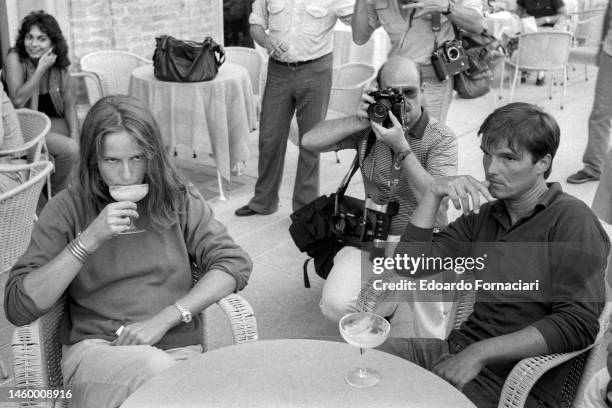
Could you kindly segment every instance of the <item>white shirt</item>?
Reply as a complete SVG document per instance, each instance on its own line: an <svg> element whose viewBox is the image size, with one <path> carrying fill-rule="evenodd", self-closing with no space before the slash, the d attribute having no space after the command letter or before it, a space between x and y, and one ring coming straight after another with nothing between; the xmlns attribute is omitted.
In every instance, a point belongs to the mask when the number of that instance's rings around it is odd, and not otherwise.
<svg viewBox="0 0 612 408"><path fill-rule="evenodd" d="M355 0L255 0L252 13L249 19L249 23L261 26L268 31L270 36L286 43L290 49L278 59L287 62L307 61L321 57L333 51L333 28L339 17L344 22L348 24L354 8Z"/></svg>

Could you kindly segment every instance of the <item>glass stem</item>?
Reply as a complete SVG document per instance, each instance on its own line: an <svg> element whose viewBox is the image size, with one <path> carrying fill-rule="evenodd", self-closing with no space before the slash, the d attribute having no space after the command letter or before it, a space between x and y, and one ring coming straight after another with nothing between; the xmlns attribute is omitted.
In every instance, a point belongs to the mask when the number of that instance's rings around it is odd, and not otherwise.
<svg viewBox="0 0 612 408"><path fill-rule="evenodd" d="M359 377L364 378L367 376L367 370L365 366L364 359L363 360L364 349L362 348L360 348L360 359L361 365L359 369Z"/></svg>

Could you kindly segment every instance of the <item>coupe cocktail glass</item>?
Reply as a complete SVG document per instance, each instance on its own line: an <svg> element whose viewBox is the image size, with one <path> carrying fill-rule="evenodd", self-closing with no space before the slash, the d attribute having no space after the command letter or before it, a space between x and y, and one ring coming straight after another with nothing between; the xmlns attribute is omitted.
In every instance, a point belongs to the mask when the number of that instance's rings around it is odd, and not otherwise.
<svg viewBox="0 0 612 408"><path fill-rule="evenodd" d="M345 380L349 385L361 388L367 388L375 385L380 381L381 375L375 370L370 368L366 368L363 362L363 353L365 348L372 348L377 347L383 343L388 338L391 326L389 322L384 318L374 313L368 312L356 312L343 316L339 323L340 333L346 342L354 346L359 347L360 351L361 367L352 370L346 373Z"/></svg>
<svg viewBox="0 0 612 408"><path fill-rule="evenodd" d="M109 193L116 201L131 201L135 203L143 199L148 193L149 188L148 184L135 184L133 185L117 185L109 186ZM144 232L145 230L134 225L133 217L129 217L130 223L129 228L119 234L130 234Z"/></svg>

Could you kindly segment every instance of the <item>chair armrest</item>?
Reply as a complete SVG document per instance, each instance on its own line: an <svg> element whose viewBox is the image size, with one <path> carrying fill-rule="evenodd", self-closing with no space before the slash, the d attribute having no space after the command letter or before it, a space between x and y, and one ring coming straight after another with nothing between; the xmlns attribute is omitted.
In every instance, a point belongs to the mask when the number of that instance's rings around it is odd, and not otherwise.
<svg viewBox="0 0 612 408"><path fill-rule="evenodd" d="M72 72L70 77L78 78L82 78L85 80L90 79L94 83L98 93L97 98L94 97L88 93L88 97L90 104L92 104L99 99L105 96L104 90L100 73L92 71L86 71L84 70L79 72ZM87 85L87 83L84 84Z"/></svg>
<svg viewBox="0 0 612 408"><path fill-rule="evenodd" d="M505 381L502 391L499 403L498 408L523 407L528 396L532 388L542 375L552 368L572 359L589 350L592 345L584 349L569 353L553 354L527 358L522 360L516 364Z"/></svg>
<svg viewBox="0 0 612 408"><path fill-rule="evenodd" d="M230 322L232 330L234 344L239 344L258 340L258 331L257 324L254 312L250 304L241 296L237 294L231 294L216 302L226 314Z"/></svg>

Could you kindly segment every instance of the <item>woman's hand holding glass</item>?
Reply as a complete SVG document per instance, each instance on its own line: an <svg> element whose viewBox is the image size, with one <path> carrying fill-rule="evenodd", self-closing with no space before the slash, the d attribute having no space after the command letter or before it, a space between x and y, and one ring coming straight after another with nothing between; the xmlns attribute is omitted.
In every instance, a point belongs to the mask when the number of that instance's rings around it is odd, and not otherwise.
<svg viewBox="0 0 612 408"><path fill-rule="evenodd" d="M88 250L93 251L104 242L125 231L130 227L130 217L138 218L139 216L136 203L129 201L121 201L108 204L80 236Z"/></svg>

